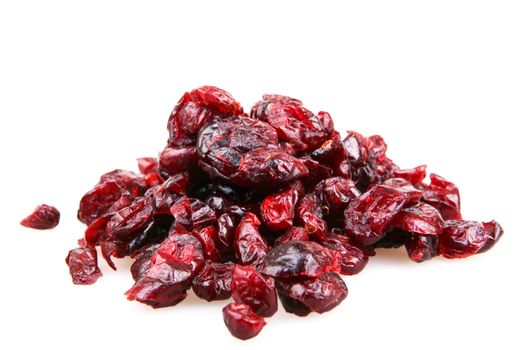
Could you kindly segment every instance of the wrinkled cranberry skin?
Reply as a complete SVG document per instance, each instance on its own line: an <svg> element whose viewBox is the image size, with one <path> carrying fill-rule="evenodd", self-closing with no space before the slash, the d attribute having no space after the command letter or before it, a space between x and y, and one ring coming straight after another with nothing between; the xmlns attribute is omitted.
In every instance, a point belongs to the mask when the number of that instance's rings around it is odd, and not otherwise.
<svg viewBox="0 0 522 350"><path fill-rule="evenodd" d="M291 144L293 148L299 152L304 152L315 149L325 142L330 135L333 123L329 115L323 112L320 117L315 115L310 111L303 107L300 101L292 98L273 95L264 95L262 101L256 103L251 114L268 123L276 129L280 140Z"/></svg>
<svg viewBox="0 0 522 350"><path fill-rule="evenodd" d="M402 229L403 231L425 235L437 235L441 233L444 222L438 210L428 204L422 203L418 203L414 205L403 209L394 220L393 226Z"/></svg>
<svg viewBox="0 0 522 350"><path fill-rule="evenodd" d="M324 238L328 230L327 222L323 220L323 208L321 203L321 199L315 192L307 194L301 199L296 208L296 213L297 223L303 226L309 235L320 240L320 239Z"/></svg>
<svg viewBox="0 0 522 350"><path fill-rule="evenodd" d="M197 199L183 197L176 202L170 209L170 212L174 218L176 225L183 225L188 231L197 230L215 223L217 218L214 210L205 203Z"/></svg>
<svg viewBox="0 0 522 350"><path fill-rule="evenodd" d="M204 266L198 275L194 279L192 282L192 288L195 294L199 297L210 302L216 300L225 300L230 298L232 293L231 289L232 275L232 271L234 267L234 264L230 262L224 263L219 263L210 261L206 261Z"/></svg>
<svg viewBox="0 0 522 350"><path fill-rule="evenodd" d="M330 213L339 213L346 209L349 203L359 197L361 194L352 181L341 177L334 177L321 181L316 187L315 192L319 197L324 208L328 208Z"/></svg>
<svg viewBox="0 0 522 350"><path fill-rule="evenodd" d="M258 335L266 324L264 318L255 314L248 305L232 303L224 307L222 312L225 324L233 336L242 340L247 340Z"/></svg>
<svg viewBox="0 0 522 350"><path fill-rule="evenodd" d="M340 254L340 261L339 261L341 270L340 273L347 275L355 275L362 271L369 261L369 258L365 250L359 247L344 236L334 234L330 234L320 243L331 250L336 251Z"/></svg>
<svg viewBox="0 0 522 350"><path fill-rule="evenodd" d="M234 115L241 115L243 111L239 103L227 92L216 87L208 86L203 86L193 90L189 93L185 93L173 110L170 116L168 123L169 139L168 144L171 146L184 146L193 143L199 130L207 123L218 117L226 117Z"/></svg>
<svg viewBox="0 0 522 350"><path fill-rule="evenodd" d="M276 231L284 230L292 226L295 213L295 206L299 198L299 194L297 190L292 188L290 188L283 191L267 196L261 204L260 209L262 219L269 230Z"/></svg>
<svg viewBox="0 0 522 350"><path fill-rule="evenodd" d="M275 189L280 188L308 175L308 170L302 161L276 148L265 147L267 148L259 148L246 154L242 159L238 171L230 178L234 183L241 187L257 189Z"/></svg>
<svg viewBox="0 0 522 350"><path fill-rule="evenodd" d="M185 147L179 147L175 148L169 147L165 148L160 154L159 159L159 169L166 172L170 175L174 175L181 172L190 170L194 168L198 160L196 147L192 146Z"/></svg>
<svg viewBox="0 0 522 350"><path fill-rule="evenodd" d="M190 270L194 273L197 273L202 267L204 260L204 255L202 246L197 238L188 234L175 234L170 235L167 239L163 241L153 254L151 260L153 264L158 264L164 261L182 264L190 266Z"/></svg>
<svg viewBox="0 0 522 350"><path fill-rule="evenodd" d="M260 233L258 228L261 223L255 214L247 213L235 230L235 235L234 250L237 261L241 264L258 266L263 260L269 248L267 243Z"/></svg>
<svg viewBox="0 0 522 350"><path fill-rule="evenodd" d="M122 195L126 191L119 186L113 181L108 181L97 185L83 196L80 202L80 206L78 212L78 218L82 223L89 224L96 219L106 213L106 212Z"/></svg>
<svg viewBox="0 0 522 350"><path fill-rule="evenodd" d="M124 241L128 241L135 237L135 233L146 226L152 219L153 209L150 203L145 199L139 199L131 204L131 205L122 209L115 213L107 223L106 230L109 236L110 237L116 240Z"/></svg>
<svg viewBox="0 0 522 350"><path fill-rule="evenodd" d="M203 247L204 254L206 259L213 261L220 261L221 259L220 253L216 247L216 243L218 236L218 230L213 226L208 226L198 230L194 230L192 233L195 237L199 239Z"/></svg>
<svg viewBox="0 0 522 350"><path fill-rule="evenodd" d="M158 248L159 244L152 244L154 245L145 246L131 254L131 258L136 259L131 266L131 274L134 281L136 281L145 276L148 271L152 265L151 258L156 249Z"/></svg>
<svg viewBox="0 0 522 350"><path fill-rule="evenodd" d="M441 215L444 220L458 220L462 219L460 211L460 196L459 191L455 184L452 183L440 176L435 174L430 174L431 183L428 185L420 184L419 186L423 193L423 201L431 205L440 211Z"/></svg>
<svg viewBox="0 0 522 350"><path fill-rule="evenodd" d="M336 272L340 271L340 267L338 264L338 255L315 242L307 241L292 241L292 242L281 244L272 248L266 256L260 268L260 272L266 275L278 278L283 278L300 276L315 277L331 271Z"/></svg>
<svg viewBox="0 0 522 350"><path fill-rule="evenodd" d="M419 263L430 259L438 255L437 250L438 244L438 240L437 236L429 235L412 234L409 238L405 240L404 244L409 257L412 260Z"/></svg>
<svg viewBox="0 0 522 350"><path fill-rule="evenodd" d="M73 283L79 285L90 285L95 283L102 275L102 274L97 264L97 251L92 247L85 245L85 246L74 249L69 252L66 258L66 262L69 268Z"/></svg>
<svg viewBox="0 0 522 350"><path fill-rule="evenodd" d="M310 310L318 313L322 313L330 311L342 302L348 296L348 290L345 283L338 274L331 272L315 278L302 277L289 279L279 279L277 282L277 288L288 298L296 300L305 306Z"/></svg>
<svg viewBox="0 0 522 350"><path fill-rule="evenodd" d="M347 229L348 235L357 241L365 245L373 244L383 237L387 230L406 202L407 197L403 192L386 186L379 185L374 187L351 203L349 207L345 212L345 228Z"/></svg>
<svg viewBox="0 0 522 350"><path fill-rule="evenodd" d="M233 270L231 287L232 291L232 297L236 303L249 305L251 308L257 315L265 317L272 317L277 311L278 304L277 301L277 294L274 282L271 278L264 278L253 266L246 266L236 265Z"/></svg>
<svg viewBox="0 0 522 350"><path fill-rule="evenodd" d="M201 130L198 136L197 143L197 151L202 162L208 166L202 168L211 176L216 176L227 179L236 173L242 161L242 157L249 152L261 147L265 147L270 145L276 147L278 144L278 139L276 131L268 124L258 120L246 117L237 117L230 119L218 119L205 125Z"/></svg>
<svg viewBox="0 0 522 350"><path fill-rule="evenodd" d="M419 190L415 187L408 181L401 178L390 178L382 182L382 185L392 188L401 192L405 195L406 199L406 204L415 204L420 201L423 195L423 192Z"/></svg>
<svg viewBox="0 0 522 350"><path fill-rule="evenodd" d="M481 223L473 221L455 220L450 220L445 222L442 233L439 237L439 253L447 258L464 258L488 250L502 235L502 228L494 221L487 223Z"/></svg>
<svg viewBox="0 0 522 350"><path fill-rule="evenodd" d="M42 204L37 207L31 214L22 220L20 224L25 227L41 230L51 229L55 227L59 224L60 216L60 212L54 207L46 204Z"/></svg>
<svg viewBox="0 0 522 350"><path fill-rule="evenodd" d="M293 314L300 317L304 317L309 315L313 311L301 302L295 299L291 298L283 288L276 282L277 292L282 305L286 312Z"/></svg>

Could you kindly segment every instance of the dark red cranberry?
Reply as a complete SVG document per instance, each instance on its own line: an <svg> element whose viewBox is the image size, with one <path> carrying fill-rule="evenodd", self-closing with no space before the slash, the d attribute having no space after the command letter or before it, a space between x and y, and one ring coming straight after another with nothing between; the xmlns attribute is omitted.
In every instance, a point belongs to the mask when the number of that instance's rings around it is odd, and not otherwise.
<svg viewBox="0 0 522 350"><path fill-rule="evenodd" d="M354 275L362 271L366 265L369 259L367 252L349 239L347 237L339 235L331 234L326 237L321 243L324 246L339 253L340 257L340 261L339 261L342 274L350 275Z"/></svg>
<svg viewBox="0 0 522 350"><path fill-rule="evenodd" d="M137 159L139 171L144 175L156 172L158 167L158 159L153 157L143 157Z"/></svg>
<svg viewBox="0 0 522 350"><path fill-rule="evenodd" d="M444 220L458 220L462 219L460 211L460 198L459 191L455 184L452 183L440 176L435 174L430 174L431 183L428 185L420 184L419 187L423 192L422 200L439 210Z"/></svg>
<svg viewBox="0 0 522 350"><path fill-rule="evenodd" d="M404 244L407 252L410 259L416 262L422 262L430 259L438 255L437 250L437 244L438 240L437 236L430 235L412 234L409 238L405 240Z"/></svg>
<svg viewBox="0 0 522 350"><path fill-rule="evenodd" d="M60 218L60 212L54 207L46 204L42 204L37 207L31 214L22 220L20 224L23 226L30 228L42 230L54 228L58 225Z"/></svg>
<svg viewBox="0 0 522 350"><path fill-rule="evenodd" d="M273 194L266 197L261 204L260 208L261 216L267 228L274 231L278 231L286 229L292 226L295 212L295 207L299 197L299 191L293 188L290 188Z"/></svg>
<svg viewBox="0 0 522 350"><path fill-rule="evenodd" d="M265 317L271 317L277 312L277 295L274 282L271 278L262 276L253 266L246 266L236 265L233 270L232 279L232 296L235 302L237 303L249 305L251 308L257 315Z"/></svg>
<svg viewBox="0 0 522 350"><path fill-rule="evenodd" d="M74 284L83 285L90 285L96 282L102 275L102 274L97 264L97 254L95 249L85 244L85 246L70 250L66 258L66 262L69 267L69 270Z"/></svg>
<svg viewBox="0 0 522 350"><path fill-rule="evenodd" d="M290 241L292 242L280 244L272 248L266 256L260 268L260 272L266 275L278 278L294 277L299 276L316 277L320 275L331 271L336 272L340 271L340 267L338 264L338 255L330 250L314 242L306 241Z"/></svg>
<svg viewBox="0 0 522 350"><path fill-rule="evenodd" d="M393 225L407 232L416 233L423 235L437 235L441 233L444 222L438 210L428 204L422 203L418 203L414 205L403 209L402 210L395 219Z"/></svg>
<svg viewBox="0 0 522 350"><path fill-rule="evenodd" d="M231 289L232 273L234 266L232 262L222 263L213 262L207 260L204 266L198 275L194 279L192 282L192 289L197 296L208 301L221 300L225 300L230 298L232 293Z"/></svg>
<svg viewBox="0 0 522 350"><path fill-rule="evenodd" d="M412 169L396 169L394 172L393 176L397 178L401 178L406 180L410 182L411 184L416 185L420 184L424 179L426 176L426 172L427 166L425 165L421 165Z"/></svg>
<svg viewBox="0 0 522 350"><path fill-rule="evenodd" d="M251 213L247 213L235 230L234 245L234 251L237 261L241 264L258 266L263 260L269 248L266 241L260 233L258 229L261 223L257 217L257 216Z"/></svg>
<svg viewBox="0 0 522 350"><path fill-rule="evenodd" d="M348 290L342 278L336 273L330 272L314 278L302 277L287 279L278 279L277 284L277 288L287 298L295 300L305 306L310 310L319 313L323 313L331 310L341 303L348 296ZM294 310L286 310L291 312Z"/></svg>
<svg viewBox="0 0 522 350"><path fill-rule="evenodd" d="M293 226L288 229L284 234L277 239L274 245L278 246L276 245L287 243L294 241L308 241L309 239L309 235L307 231L303 228L301 227L295 227Z"/></svg>
<svg viewBox="0 0 522 350"><path fill-rule="evenodd" d="M258 335L266 324L263 317L256 315L248 305L243 304L231 303L224 307L222 312L225 324L233 336L242 340L246 340L254 337Z"/></svg>

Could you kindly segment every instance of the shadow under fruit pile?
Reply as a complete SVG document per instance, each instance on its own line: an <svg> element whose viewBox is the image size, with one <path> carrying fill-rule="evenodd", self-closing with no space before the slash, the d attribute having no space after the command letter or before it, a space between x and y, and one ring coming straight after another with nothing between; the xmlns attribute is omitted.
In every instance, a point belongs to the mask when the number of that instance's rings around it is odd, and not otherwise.
<svg viewBox="0 0 522 350"><path fill-rule="evenodd" d="M97 185L81 199L77 218L88 226L78 248L71 250L66 259L74 284L92 284L102 275L97 264L97 245L107 263L115 270L112 259L129 256L135 260L130 270L136 283L126 292L126 297L157 308L176 305L185 299L190 288L201 298L207 301L233 299L223 310L225 324L233 335L241 339L248 339L257 335L265 325L265 319L276 313L279 300L286 311L301 316L314 312L323 313L333 309L347 297L348 289L338 273L352 275L361 272L376 249L404 246L411 260L422 262L438 255L448 258L461 258L488 251L502 235L502 228L495 221L487 222L466 221L461 218L459 191L454 184L432 173L429 183L425 182L426 166L422 165L413 169L401 169L386 156L386 144L381 136L365 137L351 130L342 138L327 112L312 113L298 100L280 95L266 95L246 114L240 104L227 92L215 87L203 86L183 95L168 119L169 142L158 158L139 158L140 174L122 170L115 170L103 175ZM58 221L47 218L43 212L24 222L29 226L38 226L38 218L53 224Z"/></svg>

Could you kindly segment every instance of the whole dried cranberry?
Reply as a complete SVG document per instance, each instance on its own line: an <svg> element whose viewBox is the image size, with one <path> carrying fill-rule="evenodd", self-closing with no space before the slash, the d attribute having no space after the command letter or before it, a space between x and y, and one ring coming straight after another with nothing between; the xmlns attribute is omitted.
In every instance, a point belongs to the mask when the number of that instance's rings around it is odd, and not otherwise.
<svg viewBox="0 0 522 350"><path fill-rule="evenodd" d="M184 226L188 231L197 230L209 225L214 224L217 218L214 211L205 203L199 200L187 197L183 197L176 202L170 209L170 211L175 220L175 224Z"/></svg>
<svg viewBox="0 0 522 350"><path fill-rule="evenodd" d="M246 154L242 159L238 171L230 178L233 182L242 187L251 188L277 189L295 181L307 175L308 170L302 161L276 148L267 147L265 148L259 148Z"/></svg>
<svg viewBox="0 0 522 350"><path fill-rule="evenodd" d="M222 312L225 324L232 335L241 340L246 340L257 336L266 324L264 318L255 314L248 305L232 303L224 307Z"/></svg>
<svg viewBox="0 0 522 350"><path fill-rule="evenodd" d="M107 233L111 239L122 241L128 241L134 238L136 233L147 225L152 220L153 208L151 204L145 199L139 199L127 207L124 208L115 213L107 223L106 228Z"/></svg>
<svg viewBox="0 0 522 350"><path fill-rule="evenodd" d="M308 241L290 241L292 242L280 244L272 248L266 255L260 268L260 272L266 275L278 278L294 277L299 276L316 277L320 275L331 271L336 272L340 271L340 267L338 264L338 255L317 243Z"/></svg>
<svg viewBox="0 0 522 350"><path fill-rule="evenodd" d="M196 146L188 146L186 147L167 147L160 153L159 158L159 169L165 172L170 175L174 175L181 172L191 170L195 167L198 160Z"/></svg>
<svg viewBox="0 0 522 350"><path fill-rule="evenodd" d="M286 298L292 299L297 301L312 311L319 313L323 313L331 310L341 303L348 296L348 290L345 283L338 274L331 272L315 278L302 277L287 279L281 279L277 280L277 287L281 294L284 294ZM294 311L290 308L289 312Z"/></svg>
<svg viewBox="0 0 522 350"><path fill-rule="evenodd" d="M80 202L80 206L78 212L78 219L85 224L89 224L104 214L122 195L126 190L117 185L117 183L113 181L108 181L97 185L83 196Z"/></svg>
<svg viewBox="0 0 522 350"><path fill-rule="evenodd" d="M96 282L102 275L102 274L97 264L97 254L95 248L86 245L69 251L65 261L69 267L71 277L74 284L81 285L90 285Z"/></svg>
<svg viewBox="0 0 522 350"><path fill-rule="evenodd" d="M305 228L309 235L320 240L320 239L324 238L328 230L327 223L323 219L323 209L321 200L316 193L309 193L303 197L297 205L296 212L297 222Z"/></svg>
<svg viewBox="0 0 522 350"><path fill-rule="evenodd" d="M159 244L151 244L153 245L146 246L136 251L131 254L131 258L136 259L131 266L131 274L135 282L136 281L145 276L148 271L152 265L151 258L156 249L158 248Z"/></svg>
<svg viewBox="0 0 522 350"><path fill-rule="evenodd" d="M164 261L187 265L193 273L197 273L202 267L204 260L203 249L201 244L197 238L188 234L171 234L168 238L163 241L153 254L151 258L152 263L156 265Z"/></svg>
<svg viewBox="0 0 522 350"><path fill-rule="evenodd" d="M231 291L232 271L234 267L234 264L230 262L224 263L219 263L210 261L206 261L204 266L198 275L194 279L192 282L192 289L197 296L208 301L221 300L225 300L231 297Z"/></svg>
<svg viewBox="0 0 522 350"><path fill-rule="evenodd" d="M406 204L414 204L420 201L422 197L423 193L412 185L410 182L401 178L391 178L382 182L382 185L398 190L403 193L406 197Z"/></svg>
<svg viewBox="0 0 522 350"><path fill-rule="evenodd" d="M274 283L274 281L270 278L263 277L253 266L246 266L236 265L233 270L232 277L232 282L231 286L233 299L237 303L249 305L251 308L257 315L265 317L271 317L277 312L277 295Z"/></svg>
<svg viewBox="0 0 522 350"><path fill-rule="evenodd" d="M360 196L361 194L352 181L341 177L334 177L322 181L316 186L315 193L317 194L321 201L323 208L327 208L330 213L338 213L344 211L350 202Z"/></svg>
<svg viewBox="0 0 522 350"><path fill-rule="evenodd" d="M387 230L406 202L407 196L401 191L387 186L377 185L352 202L349 207L345 212L345 226L350 237L365 245L373 244L383 237Z"/></svg>
<svg viewBox="0 0 522 350"><path fill-rule="evenodd" d="M304 152L315 149L325 142L330 135L333 123L329 115L324 113L320 117L303 107L300 101L295 99L274 95L264 95L262 101L256 103L251 114L267 122L275 128L281 140L290 144L299 152Z"/></svg>
<svg viewBox="0 0 522 350"><path fill-rule="evenodd" d="M23 226L30 228L42 230L54 228L58 225L60 218L60 212L54 207L46 204L42 204L37 207L31 214L22 220L20 224Z"/></svg>
<svg viewBox="0 0 522 350"><path fill-rule="evenodd" d="M439 253L447 258L464 258L474 254L480 253L490 249L493 244L495 244L502 235L503 231L501 227L494 221L487 223L481 223L473 221L455 220L449 220L444 223L444 227L441 235L439 235Z"/></svg>
<svg viewBox="0 0 522 350"><path fill-rule="evenodd" d="M263 260L269 248L266 241L260 233L258 228L261 223L255 214L247 213L235 230L234 251L237 261L241 264L258 266Z"/></svg>
<svg viewBox="0 0 522 350"><path fill-rule="evenodd" d="M341 235L331 234L326 237L321 243L324 246L334 251L337 251L340 255L340 266L342 274L350 275L354 275L362 271L366 265L369 259L367 252L356 244L346 237Z"/></svg>
<svg viewBox="0 0 522 350"><path fill-rule="evenodd" d="M452 183L440 176L435 174L430 174L431 183L428 185L420 184L419 187L423 192L422 200L439 210L444 220L458 220L462 219L460 211L460 198L459 191L455 184Z"/></svg>
<svg viewBox="0 0 522 350"><path fill-rule="evenodd" d="M204 254L206 259L213 261L220 261L221 259L220 253L216 246L216 242L218 238L218 230L213 226L209 226L193 231L192 233L195 237L199 239L203 247Z"/></svg>
<svg viewBox="0 0 522 350"><path fill-rule="evenodd" d="M234 235L235 229L247 212L243 208L236 206L232 206L223 214L217 219L218 232L217 248L223 253L233 250Z"/></svg>
<svg viewBox="0 0 522 350"><path fill-rule="evenodd" d="M278 231L286 229L292 226L295 212L295 206L299 198L299 191L293 188L289 188L279 192L275 193L266 197L261 204L260 209L262 219L269 230Z"/></svg>
<svg viewBox="0 0 522 350"><path fill-rule="evenodd" d="M346 161L349 162L348 157L348 153L344 146L339 133L338 132L334 132L331 138L323 143L322 145L311 153L312 158L329 167L334 171L336 175L345 177L350 178L351 176L349 168L346 170L342 167L348 164L342 164Z"/></svg>
<svg viewBox="0 0 522 350"><path fill-rule="evenodd" d="M189 93L185 93L173 110L170 116L168 123L169 138L168 145L177 147L184 146L193 143L200 129L207 123L216 118L242 114L243 111L239 103L227 92L216 87L208 86L203 86L193 90Z"/></svg>
<svg viewBox="0 0 522 350"><path fill-rule="evenodd" d="M444 222L438 210L428 204L422 203L418 203L414 205L403 209L402 210L395 219L393 225L407 232L416 233L423 235L436 235L441 233Z"/></svg>

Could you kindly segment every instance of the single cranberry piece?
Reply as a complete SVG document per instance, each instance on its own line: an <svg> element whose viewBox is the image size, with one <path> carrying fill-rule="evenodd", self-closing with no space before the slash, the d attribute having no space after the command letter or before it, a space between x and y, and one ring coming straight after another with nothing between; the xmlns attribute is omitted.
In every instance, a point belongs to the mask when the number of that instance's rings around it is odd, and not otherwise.
<svg viewBox="0 0 522 350"><path fill-rule="evenodd" d="M148 271L152 265L151 258L156 249L158 248L159 244L151 244L153 245L146 246L136 251L131 254L131 258L136 259L131 266L131 274L135 282L136 281L145 276Z"/></svg>
<svg viewBox="0 0 522 350"><path fill-rule="evenodd" d="M181 234L171 233L169 237L163 241L151 257L153 264L158 264L164 261L188 265L193 273L197 273L202 267L204 260L203 248L199 240L194 236L187 234Z"/></svg>
<svg viewBox="0 0 522 350"><path fill-rule="evenodd" d="M42 204L37 207L31 214L22 220L20 224L23 226L30 228L42 230L54 228L58 225L60 218L60 212L54 207L46 204Z"/></svg>
<svg viewBox="0 0 522 350"><path fill-rule="evenodd" d="M236 265L233 270L232 277L232 282L231 286L233 299L237 303L249 305L251 308L257 315L265 317L271 317L277 312L277 295L274 282L271 278L267 278L263 276L252 266L246 266Z"/></svg>
<svg viewBox="0 0 522 350"><path fill-rule="evenodd" d="M83 196L80 202L80 206L78 212L78 219L85 224L89 224L101 216L121 197L123 193L127 192L126 190L117 185L117 183L113 181L107 181L109 182L104 182L97 185Z"/></svg>
<svg viewBox="0 0 522 350"><path fill-rule="evenodd" d="M102 275L102 274L97 264L97 253L95 248L86 245L69 251L65 261L69 267L70 274L72 278L73 283L79 285L90 285L96 282Z"/></svg>
<svg viewBox="0 0 522 350"><path fill-rule="evenodd" d="M140 229L144 228L151 222L153 214L153 207L147 200L142 198L137 200L127 207L124 208L115 213L107 223L106 227L106 231L110 238L124 241L128 241L134 238Z"/></svg>
<svg viewBox="0 0 522 350"><path fill-rule="evenodd" d="M422 203L418 203L414 205L403 209L402 210L395 219L393 225L407 232L416 233L423 235L437 235L441 233L444 222L438 210L428 204Z"/></svg>
<svg viewBox="0 0 522 350"><path fill-rule="evenodd" d="M404 179L410 182L411 184L416 185L420 184L424 179L426 176L426 172L427 166L425 165L421 165L412 169L398 169L394 171L394 177Z"/></svg>
<svg viewBox="0 0 522 350"><path fill-rule="evenodd" d="M338 255L327 248L317 243L309 241L292 241L292 242L281 244L272 248L267 254L259 271L266 275L278 278L301 276L316 277L320 275L331 271L336 272L340 271L340 267L338 264Z"/></svg>
<svg viewBox="0 0 522 350"><path fill-rule="evenodd" d="M373 244L383 237L392 222L401 210L406 202L407 196L401 191L387 186L377 185L352 202L345 212L345 227L348 231L348 235L357 241L365 245Z"/></svg>
<svg viewBox="0 0 522 350"><path fill-rule="evenodd" d="M419 187L423 192L422 200L439 210L444 220L458 220L462 219L460 211L460 196L459 191L455 184L452 183L440 176L435 174L430 174L431 183L428 185L420 184Z"/></svg>
<svg viewBox="0 0 522 350"><path fill-rule="evenodd" d="M266 241L260 233L258 228L261 223L255 214L247 213L235 230L234 252L237 260L240 264L258 266L263 260L269 248Z"/></svg>
<svg viewBox="0 0 522 350"><path fill-rule="evenodd" d="M331 213L339 213L346 209L349 203L359 197L361 194L352 181L341 177L334 177L321 181L316 187L315 192L319 197L324 208L328 208Z"/></svg>
<svg viewBox="0 0 522 350"><path fill-rule="evenodd" d="M439 238L439 253L447 258L464 258L474 254L480 253L489 249L502 235L502 228L496 222L482 223L473 221L455 220L450 220L445 222L443 231Z"/></svg>
<svg viewBox="0 0 522 350"><path fill-rule="evenodd" d="M210 261L206 261L204 266L197 277L196 276L192 282L192 289L197 296L208 301L221 300L225 300L231 297L231 293L232 270L234 266L233 262L222 263L218 263Z"/></svg>
<svg viewBox="0 0 522 350"><path fill-rule="evenodd" d="M216 242L218 238L218 230L213 226L209 226L193 231L192 234L199 239L203 247L204 254L206 259L213 261L220 261L221 259L220 253L216 246Z"/></svg>
<svg viewBox="0 0 522 350"><path fill-rule="evenodd" d="M323 208L320 197L315 193L309 193L304 196L297 205L296 212L297 222L305 228L309 235L320 240L320 239L324 238L328 230L327 223L323 219Z"/></svg>
<svg viewBox="0 0 522 350"><path fill-rule="evenodd" d="M197 230L209 225L215 224L217 218L215 212L205 203L197 199L183 197L176 202L170 209L170 211L175 220L175 224L184 226L188 230Z"/></svg>
<svg viewBox="0 0 522 350"><path fill-rule="evenodd" d="M362 271L367 264L369 259L367 252L356 244L346 237L340 235L330 234L320 243L331 250L336 251L340 254L340 266L342 274L350 275L354 275Z"/></svg>
<svg viewBox="0 0 522 350"><path fill-rule="evenodd" d="M144 175L156 172L156 171L158 167L158 159L153 157L143 157L137 159L139 171Z"/></svg>
<svg viewBox="0 0 522 350"><path fill-rule="evenodd" d="M260 205L261 218L269 230L278 231L286 229L292 226L295 212L295 206L299 198L299 192L295 189L289 188L283 191L267 196Z"/></svg>
<svg viewBox="0 0 522 350"><path fill-rule="evenodd" d="M422 191L419 190L415 187L408 181L401 178L391 178L382 182L382 185L398 190L406 196L406 200L407 204L414 204L420 201L423 195Z"/></svg>
<svg viewBox="0 0 522 350"><path fill-rule="evenodd" d="M223 316L225 324L233 336L242 340L247 340L258 335L266 324L264 318L255 314L249 306L244 304L231 303L223 308Z"/></svg>
<svg viewBox="0 0 522 350"><path fill-rule="evenodd" d="M192 146L185 147L168 147L163 150L160 154L159 159L159 166L160 170L164 171L170 175L174 175L181 172L191 170L196 166L198 160L196 147Z"/></svg>
<svg viewBox="0 0 522 350"><path fill-rule="evenodd" d="M342 302L348 296L348 290L345 283L338 274L331 272L315 278L302 277L286 279L279 279L277 282L277 287L286 297L297 301L304 305L310 310L318 313L322 313L330 311Z"/></svg>

